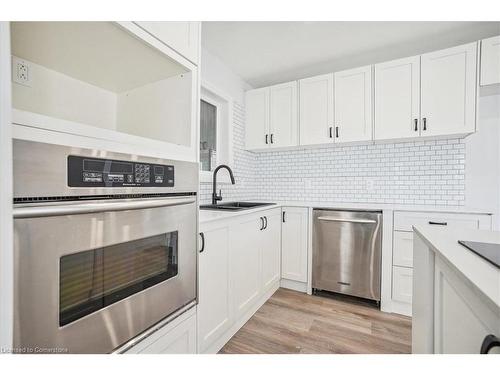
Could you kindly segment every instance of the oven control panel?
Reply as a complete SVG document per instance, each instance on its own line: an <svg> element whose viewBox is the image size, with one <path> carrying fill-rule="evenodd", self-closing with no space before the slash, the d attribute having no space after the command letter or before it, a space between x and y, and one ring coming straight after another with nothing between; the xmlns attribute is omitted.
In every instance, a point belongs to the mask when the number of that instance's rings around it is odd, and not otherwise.
<svg viewBox="0 0 500 375"><path fill-rule="evenodd" d="M68 187L174 187L174 166L170 165L151 164L147 163L94 158L83 157L70 155L68 158L67 168L68 182Z"/></svg>

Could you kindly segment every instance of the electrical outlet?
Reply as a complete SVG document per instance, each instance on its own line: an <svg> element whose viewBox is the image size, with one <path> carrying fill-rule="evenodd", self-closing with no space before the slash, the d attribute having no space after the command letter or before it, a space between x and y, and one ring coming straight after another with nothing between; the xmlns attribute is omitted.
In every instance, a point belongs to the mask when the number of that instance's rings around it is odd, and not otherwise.
<svg viewBox="0 0 500 375"><path fill-rule="evenodd" d="M12 78L13 82L29 87L31 87L31 78L30 65L27 61L20 59L16 57L13 57L12 66L12 73L13 77Z"/></svg>

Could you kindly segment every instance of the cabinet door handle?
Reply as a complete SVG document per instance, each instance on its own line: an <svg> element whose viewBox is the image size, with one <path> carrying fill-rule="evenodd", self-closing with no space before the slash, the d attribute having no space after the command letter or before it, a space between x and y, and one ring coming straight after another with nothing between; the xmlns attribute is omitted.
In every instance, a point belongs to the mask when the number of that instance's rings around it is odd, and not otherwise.
<svg viewBox="0 0 500 375"><path fill-rule="evenodd" d="M332 134L333 130L333 127L329 127L329 138L333 138L333 132Z"/></svg>
<svg viewBox="0 0 500 375"><path fill-rule="evenodd" d="M447 226L447 222L441 222L429 221L428 224L433 225Z"/></svg>
<svg viewBox="0 0 500 375"><path fill-rule="evenodd" d="M265 224L264 229L263 227L264 230L267 229L268 223L267 216L264 216Z"/></svg>
<svg viewBox="0 0 500 375"><path fill-rule="evenodd" d="M282 214L282 222L285 223L285 211L283 211Z"/></svg>
<svg viewBox="0 0 500 375"><path fill-rule="evenodd" d="M270 137L270 143L273 144L273 135L271 132Z"/></svg>
<svg viewBox="0 0 500 375"><path fill-rule="evenodd" d="M418 131L418 120L416 117L414 120L414 131Z"/></svg>
<svg viewBox="0 0 500 375"><path fill-rule="evenodd" d="M261 223L260 231L261 229L261 232L264 228L264 221L263 217L260 217Z"/></svg>
<svg viewBox="0 0 500 375"><path fill-rule="evenodd" d="M480 354L488 354L489 351L494 347L500 347L500 338L490 334L485 337L482 343L480 351Z"/></svg>
<svg viewBox="0 0 500 375"><path fill-rule="evenodd" d="M265 137L265 144L268 144L268 134L266 134Z"/></svg>
<svg viewBox="0 0 500 375"><path fill-rule="evenodd" d="M339 126L336 126L335 129L335 134L336 138L339 138Z"/></svg>
<svg viewBox="0 0 500 375"><path fill-rule="evenodd" d="M200 232L199 234L201 238L201 248L199 252L200 253L202 253L204 251L205 247L205 237L203 232Z"/></svg>
<svg viewBox="0 0 500 375"><path fill-rule="evenodd" d="M426 131L427 129L426 125L427 119L425 117L422 119L423 123L423 130Z"/></svg>

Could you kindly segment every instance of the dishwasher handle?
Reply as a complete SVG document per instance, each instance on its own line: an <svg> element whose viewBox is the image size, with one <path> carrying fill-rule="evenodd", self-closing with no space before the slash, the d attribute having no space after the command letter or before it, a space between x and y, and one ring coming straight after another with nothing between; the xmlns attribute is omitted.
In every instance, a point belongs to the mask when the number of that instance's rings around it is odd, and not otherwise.
<svg viewBox="0 0 500 375"><path fill-rule="evenodd" d="M321 221L338 222L354 223L359 224L376 224L377 222L376 220L366 219L345 218L340 218L332 216L321 216L317 218L317 219Z"/></svg>

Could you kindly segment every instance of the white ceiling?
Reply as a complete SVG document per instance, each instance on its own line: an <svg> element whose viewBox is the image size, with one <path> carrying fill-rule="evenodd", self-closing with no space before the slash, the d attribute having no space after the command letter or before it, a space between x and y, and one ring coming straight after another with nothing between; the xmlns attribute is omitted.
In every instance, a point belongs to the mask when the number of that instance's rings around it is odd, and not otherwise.
<svg viewBox="0 0 500 375"><path fill-rule="evenodd" d="M259 87L349 68L427 52L477 40L482 38L500 34L500 22L333 22L202 22L202 46L226 63L228 67L253 87Z"/></svg>

